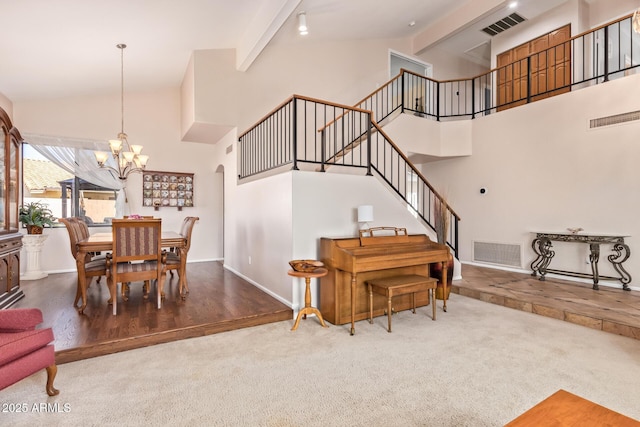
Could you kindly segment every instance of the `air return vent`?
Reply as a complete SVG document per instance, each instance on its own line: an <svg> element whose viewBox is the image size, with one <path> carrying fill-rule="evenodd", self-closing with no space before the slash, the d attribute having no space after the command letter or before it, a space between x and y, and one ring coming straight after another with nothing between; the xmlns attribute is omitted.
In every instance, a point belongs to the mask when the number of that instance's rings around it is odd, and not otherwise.
<svg viewBox="0 0 640 427"><path fill-rule="evenodd" d="M473 260L479 262L483 262L521 268L521 245L487 242L483 242L473 241Z"/></svg>
<svg viewBox="0 0 640 427"><path fill-rule="evenodd" d="M490 36L494 36L520 23L525 21L525 18L520 15L516 13L512 13L512 14L482 29L482 31L490 35Z"/></svg>
<svg viewBox="0 0 640 427"><path fill-rule="evenodd" d="M640 111L630 112L616 115L593 119L589 120L589 128L592 129L607 126L611 126L637 120L640 120Z"/></svg>

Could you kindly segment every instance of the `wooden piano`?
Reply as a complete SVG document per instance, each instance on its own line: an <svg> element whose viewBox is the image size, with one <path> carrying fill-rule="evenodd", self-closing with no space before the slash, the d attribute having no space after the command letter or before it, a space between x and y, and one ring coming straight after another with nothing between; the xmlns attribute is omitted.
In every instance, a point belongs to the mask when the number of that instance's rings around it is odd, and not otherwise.
<svg viewBox="0 0 640 427"><path fill-rule="evenodd" d="M427 235L406 235L406 229L381 227L367 230L369 235L361 233L361 237L343 238L321 238L320 258L329 271L328 275L321 279L320 294L320 310L324 319L334 324L343 324L351 322L351 335L355 334L355 321L368 318L368 298L366 281L375 278L383 278L407 274L416 274L429 276L429 263L441 262L445 272L449 251L448 247L431 241ZM410 294L394 298L394 306L397 312L411 307ZM383 315L386 304L382 296L375 295L374 304L374 316ZM430 304L428 292L416 293L416 307ZM374 236L373 232L379 230L393 230L393 234ZM444 274L445 290L448 285ZM446 312L446 296L443 308Z"/></svg>

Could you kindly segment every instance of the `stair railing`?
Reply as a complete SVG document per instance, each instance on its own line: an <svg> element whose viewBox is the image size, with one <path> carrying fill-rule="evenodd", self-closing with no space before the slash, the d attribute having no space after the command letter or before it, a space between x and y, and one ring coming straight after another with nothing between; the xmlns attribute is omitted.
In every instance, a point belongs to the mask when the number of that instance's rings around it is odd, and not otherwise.
<svg viewBox="0 0 640 427"><path fill-rule="evenodd" d="M393 142L373 119L371 111L298 95L293 95L239 137L239 180L261 173L290 165L294 171L306 166L324 172L328 166L358 168L370 175L376 172L406 204L408 209L435 231L436 221L434 207L441 203L450 214L450 225L447 243L458 257L458 216Z"/></svg>
<svg viewBox="0 0 640 427"><path fill-rule="evenodd" d="M459 243L458 236L460 217L451 207L443 196L436 191L428 181L376 122L371 123L375 131L371 135L369 147L371 151L370 155L372 168L396 193L406 204L410 212L421 219L436 233L436 223L441 220L437 215L437 204L442 207L448 217L448 232L446 238L446 244L454 251L454 256L458 258Z"/></svg>

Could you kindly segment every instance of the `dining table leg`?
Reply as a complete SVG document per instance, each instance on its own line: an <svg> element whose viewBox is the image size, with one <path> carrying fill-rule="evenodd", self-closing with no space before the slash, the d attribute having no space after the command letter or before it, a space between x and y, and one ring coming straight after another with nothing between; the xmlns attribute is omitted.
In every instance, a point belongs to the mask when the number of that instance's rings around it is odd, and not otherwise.
<svg viewBox="0 0 640 427"><path fill-rule="evenodd" d="M77 281L77 285L80 291L81 299L82 302L80 308L78 308L78 312L82 315L87 303L86 291L87 287L87 281L85 267L85 260L86 254L81 251L78 251L76 257L77 274L78 276Z"/></svg>
<svg viewBox="0 0 640 427"><path fill-rule="evenodd" d="M186 295L189 291L188 285L186 277L186 265L187 253L186 248L180 247L182 248L178 248L179 255L180 259L179 286L179 292L182 299L185 299Z"/></svg>

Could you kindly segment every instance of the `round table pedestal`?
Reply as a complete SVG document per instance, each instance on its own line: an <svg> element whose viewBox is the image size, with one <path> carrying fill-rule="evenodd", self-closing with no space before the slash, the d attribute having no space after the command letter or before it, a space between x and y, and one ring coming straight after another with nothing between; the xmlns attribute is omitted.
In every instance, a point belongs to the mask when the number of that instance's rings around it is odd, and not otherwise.
<svg viewBox="0 0 640 427"><path fill-rule="evenodd" d="M20 280L37 280L48 276L48 273L41 270L40 263L40 258L42 247L48 235L42 234L28 234L23 236L23 244L26 254L26 272L20 276Z"/></svg>
<svg viewBox="0 0 640 427"><path fill-rule="evenodd" d="M301 317L306 318L307 314L315 314L323 327L327 327L320 312L317 308L311 306L310 278L319 278L325 276L329 271L325 268L318 268L310 272L304 272L292 270L287 271L290 276L304 278L305 280L305 307L299 311L294 324L291 330L295 331L299 324Z"/></svg>

